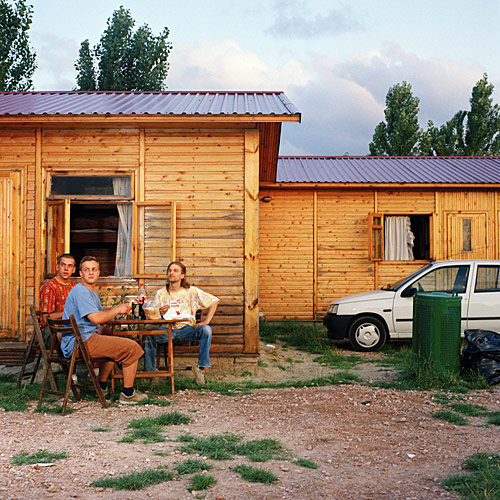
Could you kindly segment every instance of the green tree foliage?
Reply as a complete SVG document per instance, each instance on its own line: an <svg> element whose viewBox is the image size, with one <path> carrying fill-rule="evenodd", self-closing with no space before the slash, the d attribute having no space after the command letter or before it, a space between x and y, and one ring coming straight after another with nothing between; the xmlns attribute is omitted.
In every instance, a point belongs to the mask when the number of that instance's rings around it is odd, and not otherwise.
<svg viewBox="0 0 500 500"><path fill-rule="evenodd" d="M371 155L412 155L416 153L421 134L421 130L418 123L419 99L412 94L412 88L410 84L404 81L400 84L397 84L391 87L386 95L385 121L381 122L376 126L372 141L369 146Z"/></svg>
<svg viewBox="0 0 500 500"><path fill-rule="evenodd" d="M492 93L495 87L489 82L485 73L472 89L472 95L470 99L470 111L459 111L447 122L438 128L429 120L428 129L422 135L420 147L421 154L441 156L450 155L464 155L469 156L496 155L500 154L500 108L498 104L493 105Z"/></svg>
<svg viewBox="0 0 500 500"><path fill-rule="evenodd" d="M32 77L36 67L36 54L29 44L28 31L32 21L32 6L26 4L26 0L0 0L0 91L21 91L30 90L33 84Z"/></svg>
<svg viewBox="0 0 500 500"><path fill-rule="evenodd" d="M163 90L169 66L167 60L172 47L171 43L167 41L169 31L166 27L158 36L154 36L147 24L133 31L135 22L131 16L130 11L122 6L114 12L112 18L108 19L107 28L102 35L99 43L91 51L88 40L82 42L78 59L75 65L77 72L77 84L79 90Z"/></svg>

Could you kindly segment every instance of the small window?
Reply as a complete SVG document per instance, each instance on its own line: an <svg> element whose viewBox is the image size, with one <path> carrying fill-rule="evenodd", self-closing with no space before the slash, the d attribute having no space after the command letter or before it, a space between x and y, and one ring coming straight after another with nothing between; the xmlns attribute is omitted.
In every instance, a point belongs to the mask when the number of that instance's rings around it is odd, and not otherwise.
<svg viewBox="0 0 500 500"><path fill-rule="evenodd" d="M475 287L475 292L500 292L500 266L478 266Z"/></svg>
<svg viewBox="0 0 500 500"><path fill-rule="evenodd" d="M462 219L462 252L472 252L472 240L471 227L472 219Z"/></svg>
<svg viewBox="0 0 500 500"><path fill-rule="evenodd" d="M116 183L130 178L121 177L95 176L53 176L52 178L50 195L53 197L64 195L83 196L110 196L117 195L116 188ZM125 196L129 197L131 189L130 182L127 182L120 190L120 196Z"/></svg>
<svg viewBox="0 0 500 500"><path fill-rule="evenodd" d="M430 215L389 215L371 214L369 232L370 237L369 248L369 255L371 260L430 260Z"/></svg>

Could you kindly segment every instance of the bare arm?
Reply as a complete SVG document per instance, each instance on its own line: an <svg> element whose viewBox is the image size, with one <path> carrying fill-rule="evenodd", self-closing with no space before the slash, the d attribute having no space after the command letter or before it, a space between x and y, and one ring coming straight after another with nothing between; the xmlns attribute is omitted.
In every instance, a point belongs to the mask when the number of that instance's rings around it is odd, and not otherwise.
<svg viewBox="0 0 500 500"><path fill-rule="evenodd" d="M212 304L205 310L206 312L204 320L197 324L202 325L208 325L212 319L218 306L219 300L218 300Z"/></svg>
<svg viewBox="0 0 500 500"><path fill-rule="evenodd" d="M112 320L119 314L128 314L131 308L130 304L119 304L114 306L98 312L92 313L87 315L87 318L93 323L97 325L105 323Z"/></svg>

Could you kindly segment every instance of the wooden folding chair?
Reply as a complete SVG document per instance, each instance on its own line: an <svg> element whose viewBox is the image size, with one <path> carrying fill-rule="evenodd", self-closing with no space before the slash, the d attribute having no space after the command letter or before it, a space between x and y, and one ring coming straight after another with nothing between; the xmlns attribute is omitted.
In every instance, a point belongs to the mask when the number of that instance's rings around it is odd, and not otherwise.
<svg viewBox="0 0 500 500"><path fill-rule="evenodd" d="M47 365L48 356L39 320L40 313L36 311L34 307L30 305L30 312L34 330L24 356L23 363L17 381L17 386L20 387L23 379L26 376L31 376L30 384L33 383L39 367L42 357L46 366ZM57 390L57 387L52 370L49 374L49 379L52 390ZM26 371L29 362L33 355L37 357L34 367L30 371Z"/></svg>
<svg viewBox="0 0 500 500"><path fill-rule="evenodd" d="M93 368L94 362L110 361L109 358L92 359L89 355L82 338L79 328L73 315L71 315L69 320L55 320L47 319L47 323L52 336L51 346L48 355L48 361L45 371L38 406L42 404L45 393L64 397L62 409L62 415L65 415L67 405L70 391L72 391L73 395L78 402L79 398L79 389L95 389L102 407L108 408L108 403L105 398ZM50 363L56 363L61 366L66 376L66 382L65 391L51 390L46 389L47 379L52 372ZM74 334L75 338L75 346L71 358L65 358L62 352L58 336L58 334L62 335L67 334ZM87 369L93 385L91 386L81 384L73 379L78 365L85 365Z"/></svg>

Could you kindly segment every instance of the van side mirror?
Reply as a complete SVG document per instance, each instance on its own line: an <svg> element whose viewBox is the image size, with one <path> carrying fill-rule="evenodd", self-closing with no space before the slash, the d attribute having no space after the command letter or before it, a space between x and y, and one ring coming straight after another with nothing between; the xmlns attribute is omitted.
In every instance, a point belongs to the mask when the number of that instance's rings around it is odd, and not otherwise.
<svg viewBox="0 0 500 500"><path fill-rule="evenodd" d="M402 297L413 297L417 292L417 288L413 287L409 287L402 291L401 296Z"/></svg>

